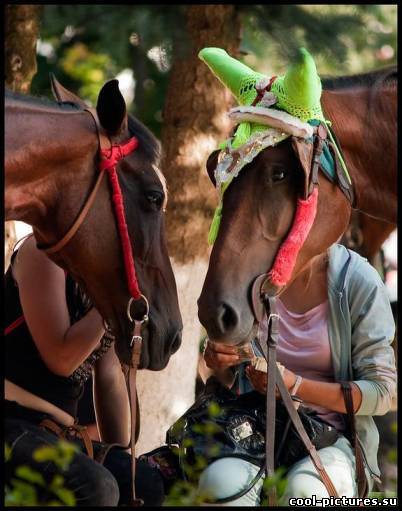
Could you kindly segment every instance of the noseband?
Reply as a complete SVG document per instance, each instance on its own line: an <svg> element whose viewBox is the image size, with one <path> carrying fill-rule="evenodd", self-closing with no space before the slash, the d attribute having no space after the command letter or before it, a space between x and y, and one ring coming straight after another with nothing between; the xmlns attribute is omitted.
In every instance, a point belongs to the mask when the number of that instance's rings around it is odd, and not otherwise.
<svg viewBox="0 0 402 511"><path fill-rule="evenodd" d="M94 202L105 172L107 172L112 190L112 200L122 248L128 288L131 296L127 305L127 318L133 326L130 348L132 349L131 362L128 366L122 364L122 368L125 378L131 412L131 439L130 443L132 464L132 506L141 506L144 502L136 497L135 490L135 435L137 418L136 393L136 373L140 360L142 344L142 326L148 322L149 306L147 298L141 293L135 268L133 252L125 217L123 197L117 174L117 163L136 150L139 143L137 138L133 137L123 144L113 144L101 126L95 109L85 109L93 118L96 128L100 151L99 173L95 185L81 211L71 227L60 241L51 246L37 246L47 254L53 254L58 252L68 244L84 221L90 209ZM143 300L146 309L144 314L138 319L132 316L131 311L132 302Z"/></svg>

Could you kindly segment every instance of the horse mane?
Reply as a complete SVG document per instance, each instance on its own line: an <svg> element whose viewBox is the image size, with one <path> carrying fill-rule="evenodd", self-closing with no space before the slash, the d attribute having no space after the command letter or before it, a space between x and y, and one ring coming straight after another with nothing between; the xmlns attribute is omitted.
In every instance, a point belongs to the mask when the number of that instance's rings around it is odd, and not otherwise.
<svg viewBox="0 0 402 511"><path fill-rule="evenodd" d="M158 164L161 156L161 148L160 143L157 139L147 127L133 116L128 113L128 128L131 135L136 136L138 139L145 154L153 163ZM65 101L55 101L43 96L35 96L23 94L6 89L5 90L5 98L48 108L68 110L82 110L81 106L73 102Z"/></svg>
<svg viewBox="0 0 402 511"><path fill-rule="evenodd" d="M149 129L140 121L130 114L128 114L128 129L131 135L135 136L138 140L142 149L147 157L156 165L158 165L160 160L161 154L161 145L159 141Z"/></svg>
<svg viewBox="0 0 402 511"><path fill-rule="evenodd" d="M341 89L362 87L367 88L379 88L388 85L396 85L397 83L398 73L397 66L387 66L387 67L369 72L336 77L322 77L322 83L324 90L337 90Z"/></svg>
<svg viewBox="0 0 402 511"><path fill-rule="evenodd" d="M70 102L57 102L46 97L42 96L35 96L23 94L9 90L10 89L5 89L5 98L39 106L56 109L62 108L64 110L78 110L81 108L76 103Z"/></svg>
<svg viewBox="0 0 402 511"><path fill-rule="evenodd" d="M368 92L364 124L366 128L365 132L366 142L376 143L376 137L380 131L384 132L388 132L390 141L395 136L393 123L382 121L380 119L385 117L385 112L387 112L390 119L394 119L394 110L392 104L389 103L387 96L381 93L386 89L391 90L396 89L397 85L398 73L397 66L387 66L387 67L369 72L346 76L334 77L325 77L322 79L323 89L331 91L352 91L358 89L366 89ZM390 156L391 152L386 154Z"/></svg>

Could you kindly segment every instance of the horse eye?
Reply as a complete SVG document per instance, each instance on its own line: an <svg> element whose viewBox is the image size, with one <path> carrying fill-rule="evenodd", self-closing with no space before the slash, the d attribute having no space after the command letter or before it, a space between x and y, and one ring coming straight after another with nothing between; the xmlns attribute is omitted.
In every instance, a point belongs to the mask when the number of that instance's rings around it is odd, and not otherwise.
<svg viewBox="0 0 402 511"><path fill-rule="evenodd" d="M162 205L164 200L164 194L158 191L150 191L146 193L146 198L149 203L155 206L159 209Z"/></svg>
<svg viewBox="0 0 402 511"><path fill-rule="evenodd" d="M286 170L282 169L275 169L272 174L272 181L275 182L279 182L286 178L287 174Z"/></svg>

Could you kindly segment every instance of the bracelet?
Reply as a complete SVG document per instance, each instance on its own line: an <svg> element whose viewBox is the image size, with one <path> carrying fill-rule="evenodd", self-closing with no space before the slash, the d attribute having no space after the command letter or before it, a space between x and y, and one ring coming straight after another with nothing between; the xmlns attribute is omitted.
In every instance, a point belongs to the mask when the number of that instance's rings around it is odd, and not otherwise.
<svg viewBox="0 0 402 511"><path fill-rule="evenodd" d="M296 395L296 393L298 390L301 384L303 379L302 376L298 375L296 375L296 380L294 385L290 393L291 396Z"/></svg>

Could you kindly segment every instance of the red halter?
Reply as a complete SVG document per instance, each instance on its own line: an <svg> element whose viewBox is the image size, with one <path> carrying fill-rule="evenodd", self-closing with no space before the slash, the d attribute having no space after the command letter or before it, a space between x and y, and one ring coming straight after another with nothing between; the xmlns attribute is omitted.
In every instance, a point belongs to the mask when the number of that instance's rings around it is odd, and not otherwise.
<svg viewBox="0 0 402 511"><path fill-rule="evenodd" d="M73 224L60 241L51 246L43 246L38 245L38 248L43 250L48 254L52 254L61 250L73 237L85 219L94 201L104 175L106 170L107 172L112 189L112 198L119 234L121 240L126 274L129 291L132 298L128 303L127 312L130 321L133 321L130 312L131 302L143 298L148 310L148 303L145 297L141 294L135 269L133 253L126 222L124 208L123 198L118 179L116 167L119 161L134 151L135 151L139 143L137 138L133 137L123 144L112 145L108 137L104 132L99 122L96 111L92 109L86 109L91 115L95 123L96 128L99 141L101 160L99 166L99 174L95 185L83 208Z"/></svg>
<svg viewBox="0 0 402 511"><path fill-rule="evenodd" d="M100 172L107 171L109 177L109 181L113 189L112 197L119 233L121 240L128 286L130 293L134 300L138 300L141 296L135 268L132 246L130 241L125 215L123 197L118 179L116 167L118 162L133 151L138 147L138 140L133 136L128 142L118 145L114 145L109 149L101 150L101 161L99 167Z"/></svg>

